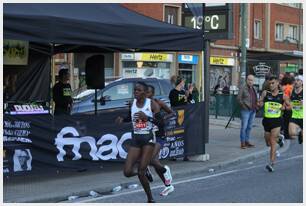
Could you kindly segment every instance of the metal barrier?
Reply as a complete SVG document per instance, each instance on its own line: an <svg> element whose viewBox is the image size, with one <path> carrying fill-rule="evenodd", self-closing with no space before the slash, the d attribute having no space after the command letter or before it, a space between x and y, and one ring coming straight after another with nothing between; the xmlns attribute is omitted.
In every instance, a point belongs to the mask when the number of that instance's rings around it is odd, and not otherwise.
<svg viewBox="0 0 306 206"><path fill-rule="evenodd" d="M210 103L209 114L211 115L215 115L215 118L218 118L218 116L231 116L234 112L234 117L240 117L240 108L237 99L237 95L231 94L211 94L210 97Z"/></svg>

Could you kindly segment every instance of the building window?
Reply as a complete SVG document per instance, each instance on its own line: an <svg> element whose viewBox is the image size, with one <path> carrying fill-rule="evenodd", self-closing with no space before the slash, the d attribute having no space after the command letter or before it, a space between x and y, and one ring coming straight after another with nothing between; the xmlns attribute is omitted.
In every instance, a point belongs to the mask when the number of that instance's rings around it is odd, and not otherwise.
<svg viewBox="0 0 306 206"><path fill-rule="evenodd" d="M298 3L288 3L288 6L296 8L300 8L300 4Z"/></svg>
<svg viewBox="0 0 306 206"><path fill-rule="evenodd" d="M257 39L261 39L262 37L262 28L261 21L259 20L255 20L254 25L254 38Z"/></svg>
<svg viewBox="0 0 306 206"><path fill-rule="evenodd" d="M279 3L282 5L291 7L296 8L300 8L301 5L302 7L302 4L298 3Z"/></svg>
<svg viewBox="0 0 306 206"><path fill-rule="evenodd" d="M291 42L293 42L297 41L297 35L298 29L297 31L297 26L291 25L290 24L289 28L288 38L289 36L288 40Z"/></svg>
<svg viewBox="0 0 306 206"><path fill-rule="evenodd" d="M284 25L282 24L277 23L276 26L275 35L275 39L279 41L283 41L284 37Z"/></svg>
<svg viewBox="0 0 306 206"><path fill-rule="evenodd" d="M170 24L174 24L177 25L179 24L178 19L178 8L169 6L165 6L165 21Z"/></svg>

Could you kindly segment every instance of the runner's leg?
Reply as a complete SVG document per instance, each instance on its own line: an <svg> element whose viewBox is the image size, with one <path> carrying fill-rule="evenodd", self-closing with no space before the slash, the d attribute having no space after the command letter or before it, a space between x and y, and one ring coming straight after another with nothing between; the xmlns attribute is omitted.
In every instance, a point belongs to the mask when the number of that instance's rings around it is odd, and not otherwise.
<svg viewBox="0 0 306 206"><path fill-rule="evenodd" d="M144 145L141 150L140 165L139 163L138 172L138 177L142 185L147 196L148 202L154 201L153 200L153 199L150 187L149 182L146 176L145 177L145 172L152 158L154 147L155 146L151 144L149 145Z"/></svg>
<svg viewBox="0 0 306 206"><path fill-rule="evenodd" d="M139 158L141 153L141 149L136 147L130 146L128 150L128 152L124 167L124 174L126 177L130 177L134 176L138 174L137 172L133 170L134 165L135 165Z"/></svg>
<svg viewBox="0 0 306 206"><path fill-rule="evenodd" d="M268 132L265 132L264 135L265 140L267 148L268 147L270 147L270 134L272 133Z"/></svg>
<svg viewBox="0 0 306 206"><path fill-rule="evenodd" d="M292 122L290 122L289 125L289 135L291 139L293 139L297 137L298 136L298 132L297 131L299 126L296 124Z"/></svg>
<svg viewBox="0 0 306 206"><path fill-rule="evenodd" d="M166 170L162 164L160 163L159 158L159 153L161 146L159 143L156 143L154 147L153 156L151 161L150 164L151 165L153 166L156 172L163 182L164 183L165 183L164 172L166 172Z"/></svg>
<svg viewBox="0 0 306 206"><path fill-rule="evenodd" d="M274 128L271 130L270 139L270 146L271 144L270 153L270 163L273 164L275 163L276 153L276 149L277 139L280 132L280 127L276 127L278 128Z"/></svg>

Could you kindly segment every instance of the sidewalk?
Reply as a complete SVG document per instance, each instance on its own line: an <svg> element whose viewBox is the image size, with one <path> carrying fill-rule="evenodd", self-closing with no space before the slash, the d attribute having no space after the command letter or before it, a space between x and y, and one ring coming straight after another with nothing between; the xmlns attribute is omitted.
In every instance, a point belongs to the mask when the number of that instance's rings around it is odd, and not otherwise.
<svg viewBox="0 0 306 206"><path fill-rule="evenodd" d="M67 200L68 196L75 195L82 197L89 196L89 192L93 190L103 195L111 192L113 188L120 185L124 188L129 184L137 183L141 187L137 177L129 178L124 177L122 170L124 165L120 163L103 164L103 168L98 171L92 171L68 173L56 174L42 178L26 177L28 176L4 180L3 191L4 196L2 201L6 202L57 202ZM162 161L162 163L170 166L174 183L176 178L185 176L189 174L193 174L207 172L212 168L216 171L225 166L247 160L251 161L260 156L269 154L263 138L263 129L261 125L261 119L255 119L253 131L252 129L250 142L255 144L256 148L249 148L244 150L240 149L240 142L239 138L240 126L240 119L236 118L231 123L228 129L224 128L228 121L229 117L219 117L215 119L211 115L210 120L209 143L205 145L206 152L211 158L207 161L201 162L189 161L187 162L178 160L176 161ZM154 184L162 184L157 175L152 170L154 177ZM288 149L290 143L288 140L285 145L279 152L282 152Z"/></svg>

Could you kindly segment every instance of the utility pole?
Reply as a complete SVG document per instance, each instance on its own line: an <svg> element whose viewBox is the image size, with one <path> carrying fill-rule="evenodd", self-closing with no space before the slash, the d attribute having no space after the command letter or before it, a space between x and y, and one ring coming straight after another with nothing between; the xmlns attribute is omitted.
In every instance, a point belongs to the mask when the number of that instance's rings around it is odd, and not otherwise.
<svg viewBox="0 0 306 206"><path fill-rule="evenodd" d="M301 20L303 17L302 3L299 3L299 18L298 33L298 38L297 45L298 51L302 51L301 46L301 31L302 23L301 25L302 20ZM300 59L298 59L298 70L301 69L302 69L302 60Z"/></svg>
<svg viewBox="0 0 306 206"><path fill-rule="evenodd" d="M240 67L240 77L241 79L240 84L245 81L246 77L246 52L247 54L246 45L247 32L248 26L247 17L248 13L247 8L247 3L241 3L240 6L241 24L241 48ZM244 76L241 75L244 74Z"/></svg>

